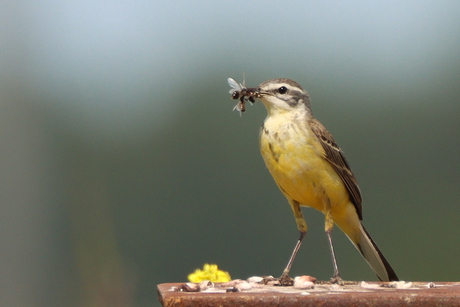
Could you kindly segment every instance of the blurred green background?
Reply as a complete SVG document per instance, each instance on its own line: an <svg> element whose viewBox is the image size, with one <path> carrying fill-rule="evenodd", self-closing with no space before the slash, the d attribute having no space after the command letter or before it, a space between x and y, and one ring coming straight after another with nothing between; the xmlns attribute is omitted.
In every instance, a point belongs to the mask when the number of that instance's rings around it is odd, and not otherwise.
<svg viewBox="0 0 460 307"><path fill-rule="evenodd" d="M241 117L232 108L227 77L242 81L245 72L247 86L256 86L269 78L284 77L294 79L310 92L316 117L328 128L344 151L358 179L364 198L364 223L402 280L418 281L458 281L460 277L459 217L460 181L460 1L196 1L17 1L5 0L0 11L0 306L158 306L156 284L185 281L188 274L206 262L216 263L235 278L281 274L299 234L290 209L267 171L258 150L258 130L267 113L261 104L255 104ZM308 274L324 280L332 275L331 261L324 231L324 217L311 209L303 209L310 229L292 270L292 275ZM376 277L338 228L334 233L339 265L343 279L376 281Z"/></svg>

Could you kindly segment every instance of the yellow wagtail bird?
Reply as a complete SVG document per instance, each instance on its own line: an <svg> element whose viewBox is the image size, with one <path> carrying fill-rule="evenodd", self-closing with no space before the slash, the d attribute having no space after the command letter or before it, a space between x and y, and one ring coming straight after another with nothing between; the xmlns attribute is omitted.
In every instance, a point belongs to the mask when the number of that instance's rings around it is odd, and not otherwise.
<svg viewBox="0 0 460 307"><path fill-rule="evenodd" d="M281 285L292 285L292 280L289 276L290 269L307 231L307 225L302 213L300 206L312 207L322 212L325 216L325 230L331 251L334 271L331 282L343 283L339 274L331 236L334 223L343 231L382 281L397 281L398 277L362 224L362 197L357 182L343 153L327 130L312 114L310 96L296 81L281 78L269 80L260 84L259 88L246 88L229 78L229 83L235 91L231 97L235 99L240 98L240 102L235 108L240 111L244 111L245 95L253 103L255 97L260 99L267 109L268 114L260 130L260 150L266 165L278 186L289 202L295 217L300 236L287 265L280 278Z"/></svg>

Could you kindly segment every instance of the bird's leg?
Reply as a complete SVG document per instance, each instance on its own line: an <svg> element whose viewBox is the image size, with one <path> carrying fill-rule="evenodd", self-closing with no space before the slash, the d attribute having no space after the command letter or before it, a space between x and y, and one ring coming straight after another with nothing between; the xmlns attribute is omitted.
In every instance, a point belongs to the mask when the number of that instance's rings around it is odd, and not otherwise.
<svg viewBox="0 0 460 307"><path fill-rule="evenodd" d="M291 199L290 198L289 202L293 211L299 231L300 231L300 236L298 241L289 260L287 265L279 279L281 286L293 286L293 279L289 275L292 265L297 254L300 248L302 241L306 234L307 230L307 225L302 213L299 202Z"/></svg>
<svg viewBox="0 0 460 307"><path fill-rule="evenodd" d="M306 234L307 233L301 231L300 234L299 240L298 240L296 245L290 258L288 263L281 276L279 280L281 286L292 286L293 284L293 280L289 275L290 270L296 256L300 248L302 241Z"/></svg>
<svg viewBox="0 0 460 307"><path fill-rule="evenodd" d="M331 279L329 280L333 283L336 283L340 285L343 285L343 281L341 277L340 276L338 268L331 236L334 224L329 210L327 210L326 215L325 229L328 240L332 258L332 262L334 271L334 273Z"/></svg>

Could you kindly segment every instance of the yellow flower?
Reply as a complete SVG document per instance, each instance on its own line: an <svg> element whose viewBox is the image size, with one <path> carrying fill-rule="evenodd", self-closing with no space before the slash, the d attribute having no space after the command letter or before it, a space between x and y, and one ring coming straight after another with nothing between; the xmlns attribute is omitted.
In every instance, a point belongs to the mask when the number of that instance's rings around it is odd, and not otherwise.
<svg viewBox="0 0 460 307"><path fill-rule="evenodd" d="M188 279L189 281L194 283L198 283L205 280L208 280L212 282L227 282L231 280L230 274L227 272L220 270L218 270L218 266L215 264L204 264L203 269L204 270L196 269L195 272L188 275Z"/></svg>

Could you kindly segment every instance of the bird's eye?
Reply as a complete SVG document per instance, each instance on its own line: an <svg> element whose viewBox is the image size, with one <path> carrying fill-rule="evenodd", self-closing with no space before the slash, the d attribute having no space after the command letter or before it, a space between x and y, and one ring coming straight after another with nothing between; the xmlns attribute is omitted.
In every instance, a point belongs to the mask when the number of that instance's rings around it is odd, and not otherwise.
<svg viewBox="0 0 460 307"><path fill-rule="evenodd" d="M278 91L280 94L284 94L289 90L284 86L283 86L279 88Z"/></svg>

